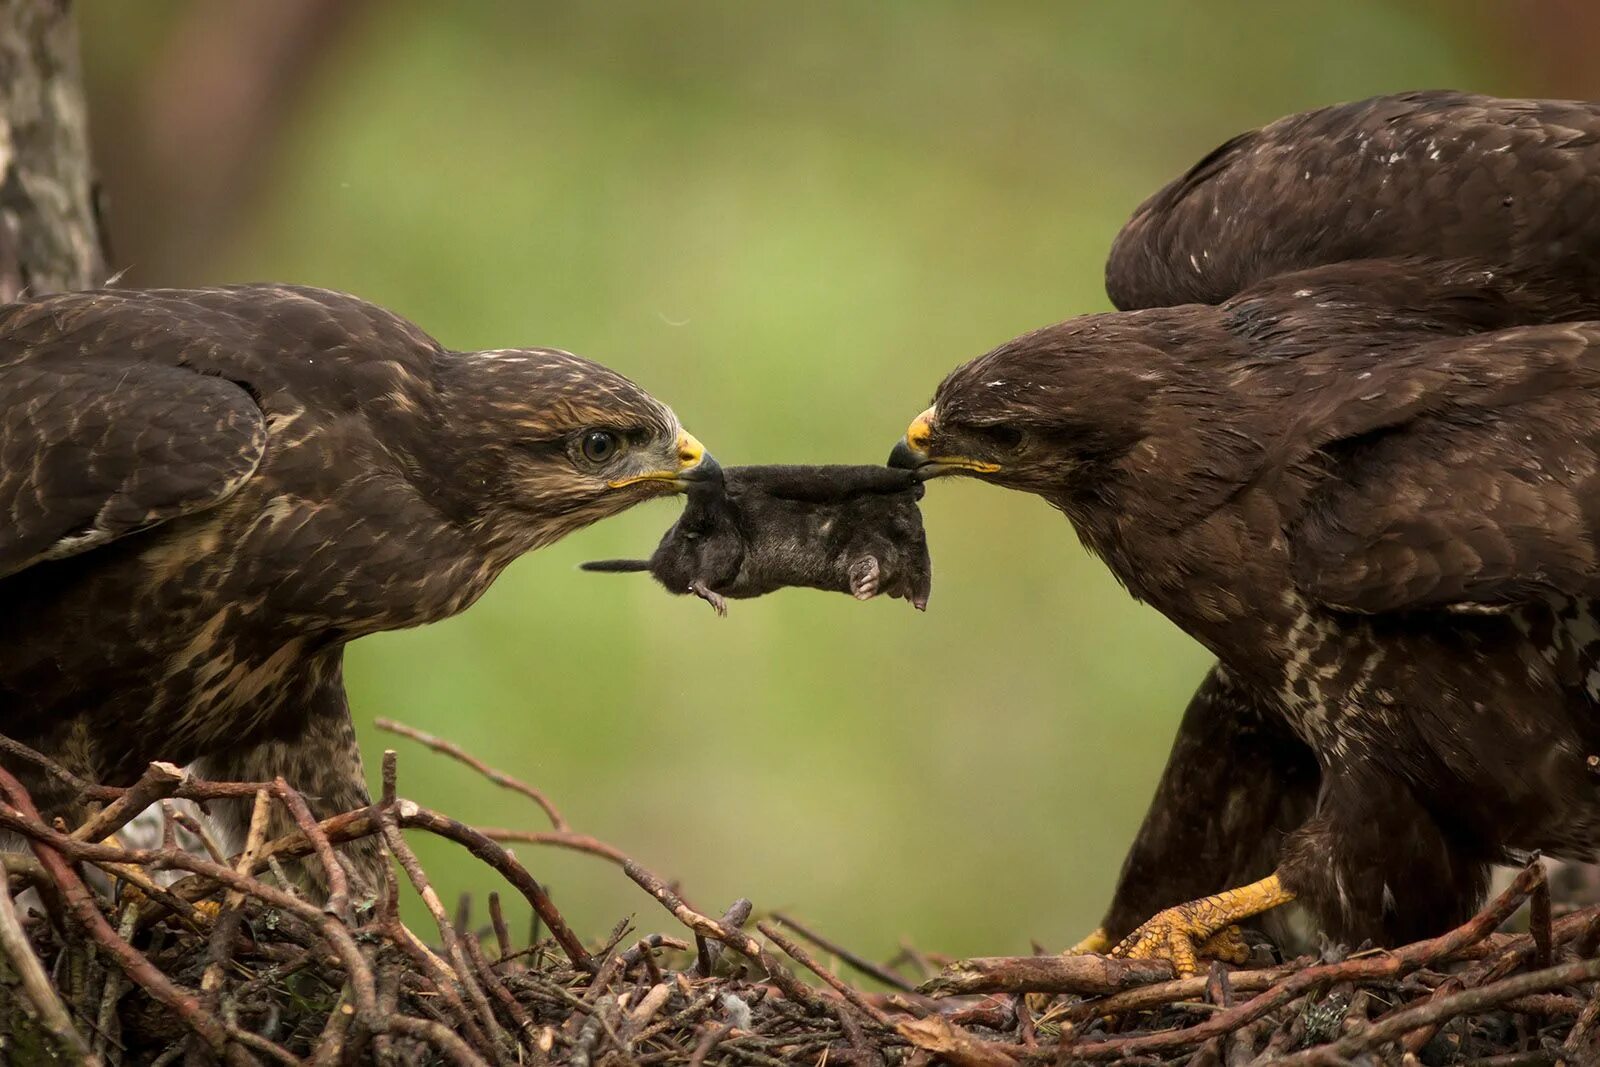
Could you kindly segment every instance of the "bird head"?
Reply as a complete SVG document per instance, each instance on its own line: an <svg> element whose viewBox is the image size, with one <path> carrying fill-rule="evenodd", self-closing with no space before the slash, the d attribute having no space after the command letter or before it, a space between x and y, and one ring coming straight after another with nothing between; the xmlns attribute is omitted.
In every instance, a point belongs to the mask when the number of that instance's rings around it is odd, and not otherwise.
<svg viewBox="0 0 1600 1067"><path fill-rule="evenodd" d="M525 349L472 353L463 357L449 392L456 424L475 428L459 454L463 496L478 503L470 523L493 540L518 552L546 545L571 532L651 498L687 490L691 485L721 481L721 468L695 437L683 429L672 410L623 376L593 362L558 350Z"/></svg>
<svg viewBox="0 0 1600 1067"><path fill-rule="evenodd" d="M1163 382L1161 355L1115 319L1128 316L1089 316L1026 334L956 369L939 385L931 405L914 419L889 458L889 466L915 470L923 478L959 474L1041 495L1056 502L1088 488L1144 436L1149 402Z"/></svg>

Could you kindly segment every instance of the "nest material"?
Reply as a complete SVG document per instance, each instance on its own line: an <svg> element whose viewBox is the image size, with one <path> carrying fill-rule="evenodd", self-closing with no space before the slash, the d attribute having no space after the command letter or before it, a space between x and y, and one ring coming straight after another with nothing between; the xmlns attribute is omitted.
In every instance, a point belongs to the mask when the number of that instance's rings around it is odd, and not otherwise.
<svg viewBox="0 0 1600 1067"><path fill-rule="evenodd" d="M385 752L383 796L373 806L319 822L287 783L202 783L163 763L126 790L84 783L25 747L0 739L0 754L37 763L104 806L75 831L45 824L14 777L0 768L0 827L28 838L34 856L9 855L0 900L0 1063L319 1063L652 1065L846 1063L866 1067L942 1061L965 1067L1092 1062L1229 1065L1248 1063L1600 1064L1600 905L1554 914L1543 867L1532 863L1474 919L1441 937L1400 948L1234 970L1217 964L1205 978L1174 980L1165 963L1051 955L960 960L935 973L927 957L908 949L891 965L873 964L780 915L744 930L753 909L742 900L714 919L615 847L573 831L545 796L436 738L386 721L379 724L460 760L541 806L553 829L541 831L475 829L397 795L395 753ZM666 908L682 929L640 937L622 923L602 945L585 945L566 924L541 886L501 842L564 846L611 861ZM408 828L451 838L507 879L535 908L531 937L514 941L491 893L486 926L476 930L467 901L448 914L400 831ZM378 834L436 921L431 946L399 922L395 874L379 906L353 905L333 846ZM179 846L179 826L205 834L171 799L255 798L253 829L239 857L199 856ZM101 843L151 803L161 803L164 830L159 847L132 849ZM281 859L314 855L328 883L326 903L313 903L282 880ZM270 805L285 804L301 830L279 840L264 840ZM843 980L813 950L891 990L867 993ZM92 887L87 870L138 889L116 900ZM1496 933L1527 902L1529 933ZM802 983L779 954L818 979Z"/></svg>

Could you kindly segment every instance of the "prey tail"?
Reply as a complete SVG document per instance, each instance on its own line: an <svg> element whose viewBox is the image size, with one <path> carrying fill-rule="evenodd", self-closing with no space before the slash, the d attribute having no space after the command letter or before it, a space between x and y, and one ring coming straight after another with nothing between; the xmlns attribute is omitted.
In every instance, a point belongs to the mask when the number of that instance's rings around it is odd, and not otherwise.
<svg viewBox="0 0 1600 1067"><path fill-rule="evenodd" d="M628 559L615 559L611 560L590 561L579 564L581 570L596 572L643 572L649 570L650 564L648 560Z"/></svg>

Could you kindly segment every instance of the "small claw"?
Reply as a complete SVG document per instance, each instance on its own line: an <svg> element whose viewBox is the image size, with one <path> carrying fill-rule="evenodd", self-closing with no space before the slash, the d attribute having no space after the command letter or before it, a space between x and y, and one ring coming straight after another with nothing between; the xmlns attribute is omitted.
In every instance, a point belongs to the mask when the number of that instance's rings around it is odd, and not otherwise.
<svg viewBox="0 0 1600 1067"><path fill-rule="evenodd" d="M726 600L719 594L709 588L703 581L697 579L692 582L689 591L707 602L714 610L719 617L727 617L727 607Z"/></svg>
<svg viewBox="0 0 1600 1067"><path fill-rule="evenodd" d="M1236 965L1245 965L1253 959L1253 950L1244 937L1242 930L1238 925L1231 925L1215 933L1196 948L1200 958L1217 960Z"/></svg>

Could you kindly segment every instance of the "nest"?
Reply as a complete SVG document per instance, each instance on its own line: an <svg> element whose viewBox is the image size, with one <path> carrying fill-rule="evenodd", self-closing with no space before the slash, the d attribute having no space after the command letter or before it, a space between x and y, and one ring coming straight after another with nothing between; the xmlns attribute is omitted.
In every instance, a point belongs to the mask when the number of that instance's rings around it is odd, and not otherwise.
<svg viewBox="0 0 1600 1067"><path fill-rule="evenodd" d="M7 879L0 883L0 1062L8 1064L343 1064L788 1065L877 1067L942 1062L968 1067L1107 1062L1151 1064L1600 1064L1600 906L1554 908L1543 867L1532 862L1476 917L1446 935L1400 948L1296 959L1175 980L1166 963L1054 954L947 961L908 950L886 965L863 959L790 918L775 914L745 930L754 909L741 899L716 918L690 905L679 890L608 843L573 831L540 791L488 767L448 742L392 722L379 724L456 759L540 805L553 827L542 831L479 830L398 795L395 752L384 753L383 792L376 804L319 822L289 784L201 782L162 762L125 790L84 782L27 747L0 738L0 754L38 764L100 806L80 827L46 824L14 776L0 768L0 828L26 837L34 855L6 854ZM666 910L672 931L641 936L622 923L600 944L579 939L505 842L573 848L613 863ZM445 836L498 873L534 907L533 934L514 940L492 893L481 929L465 901L448 914L401 831ZM393 858L386 892L373 905L354 904L334 849L337 844L376 834ZM223 857L198 822L172 802L253 797L252 829L239 856ZM103 842L154 803L164 828L158 847L130 849ZM397 865L435 921L425 940L399 921ZM282 860L303 857L322 867L327 899L310 900L283 877ZM266 841L267 815L279 803L293 816L299 832ZM1497 932L1527 904L1527 932ZM192 852L178 836L186 828L206 847ZM846 966L875 992L839 977Z"/></svg>

